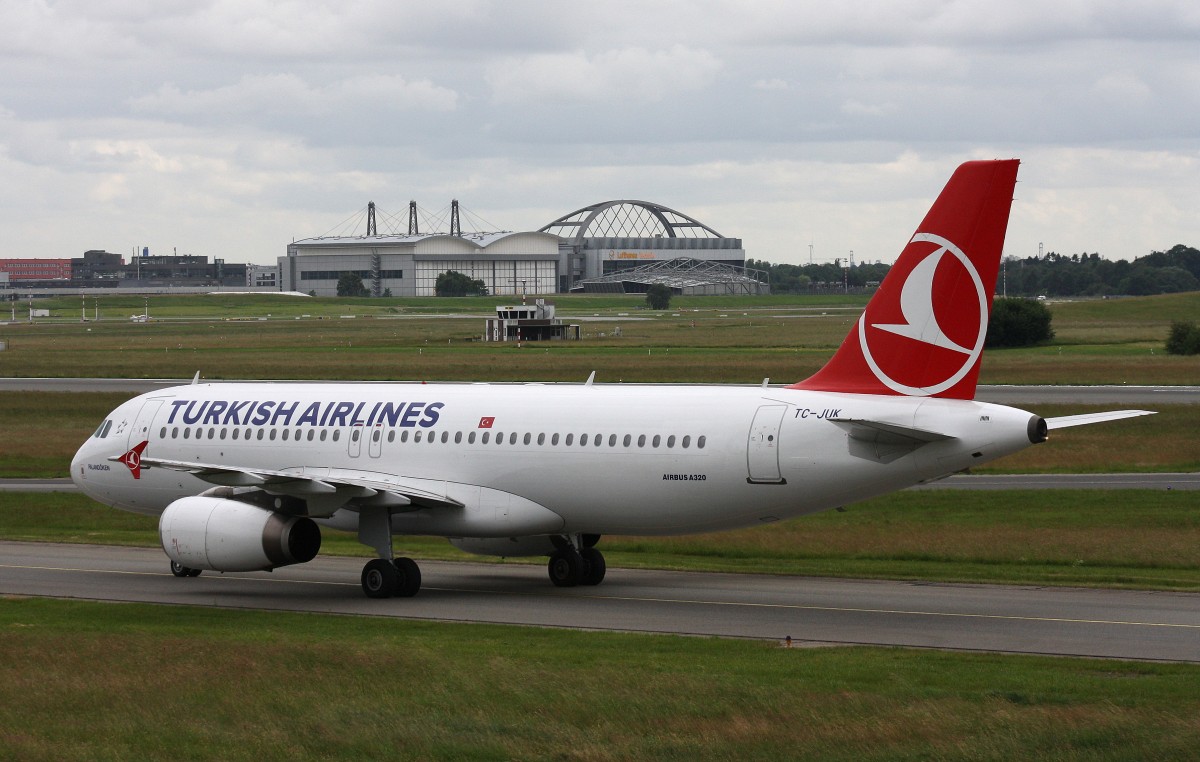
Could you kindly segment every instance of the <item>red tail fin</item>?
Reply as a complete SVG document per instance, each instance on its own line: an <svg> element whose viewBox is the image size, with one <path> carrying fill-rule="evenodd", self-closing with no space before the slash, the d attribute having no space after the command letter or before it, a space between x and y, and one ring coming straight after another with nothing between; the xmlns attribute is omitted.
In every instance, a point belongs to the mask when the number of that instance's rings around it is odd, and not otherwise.
<svg viewBox="0 0 1200 762"><path fill-rule="evenodd" d="M835 355L820 371L790 388L875 394L973 399L1019 161L972 161L959 166Z"/></svg>

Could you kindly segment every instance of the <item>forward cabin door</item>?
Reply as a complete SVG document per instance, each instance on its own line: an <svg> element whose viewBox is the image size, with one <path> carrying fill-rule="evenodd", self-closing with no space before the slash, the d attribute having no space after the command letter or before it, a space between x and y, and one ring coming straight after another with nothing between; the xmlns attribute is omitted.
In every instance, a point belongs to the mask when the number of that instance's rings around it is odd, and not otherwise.
<svg viewBox="0 0 1200 762"><path fill-rule="evenodd" d="M128 432L128 437L126 445L127 450L132 449L142 442L147 441L154 418L162 404L162 400L152 400L145 401Z"/></svg>
<svg viewBox="0 0 1200 762"><path fill-rule="evenodd" d="M748 473L748 481L752 483L783 483L779 460L779 441L781 424L787 405L763 405L758 408L750 428L747 453Z"/></svg>

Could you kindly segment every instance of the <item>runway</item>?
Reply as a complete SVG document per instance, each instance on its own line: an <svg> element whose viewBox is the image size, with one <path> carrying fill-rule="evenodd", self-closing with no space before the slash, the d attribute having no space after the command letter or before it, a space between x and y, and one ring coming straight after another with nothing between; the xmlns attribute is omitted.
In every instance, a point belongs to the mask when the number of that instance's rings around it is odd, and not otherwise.
<svg viewBox="0 0 1200 762"><path fill-rule="evenodd" d="M1200 404L1200 386L1073 386L1019 385L979 385L976 398L982 401L1008 405L1053 404L1085 404L1135 406L1151 406L1155 404ZM142 393L172 386L191 383L191 379L123 379L101 378L0 378L0 391L53 391ZM227 380L220 383L250 383L245 380ZM314 383L345 383L320 381Z"/></svg>
<svg viewBox="0 0 1200 762"><path fill-rule="evenodd" d="M248 609L316 612L414 619L776 640L789 635L800 645L867 645L1200 662L1200 594L951 584L612 569L601 587L554 589L541 566L422 562L424 587L416 599L365 599L358 584L362 560L331 557L267 573L221 575L207 571L198 578L178 579L169 574L166 557L160 550L96 546L0 542L0 594Z"/></svg>

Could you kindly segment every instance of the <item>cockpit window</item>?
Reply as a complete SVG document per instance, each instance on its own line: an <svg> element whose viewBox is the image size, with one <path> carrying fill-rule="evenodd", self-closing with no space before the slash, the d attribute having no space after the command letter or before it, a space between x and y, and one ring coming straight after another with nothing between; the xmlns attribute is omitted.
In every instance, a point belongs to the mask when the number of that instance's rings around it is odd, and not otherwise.
<svg viewBox="0 0 1200 762"><path fill-rule="evenodd" d="M108 434L112 426L112 422L110 419L106 419L99 426L93 436L96 438L105 438Z"/></svg>

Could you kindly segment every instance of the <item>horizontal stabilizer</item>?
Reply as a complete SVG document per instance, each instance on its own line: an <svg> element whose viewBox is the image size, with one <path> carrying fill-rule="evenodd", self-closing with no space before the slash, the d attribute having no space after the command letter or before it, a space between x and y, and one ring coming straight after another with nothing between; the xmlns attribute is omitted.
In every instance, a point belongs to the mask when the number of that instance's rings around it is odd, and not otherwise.
<svg viewBox="0 0 1200 762"><path fill-rule="evenodd" d="M1048 429L1052 430L1136 417L1157 414L1153 411L1135 410L1124 410L1120 411L1113 411L1047 418L1046 421Z"/></svg>
<svg viewBox="0 0 1200 762"><path fill-rule="evenodd" d="M915 446L955 438L948 435L893 423L860 419L830 418L830 422L837 424L848 432L851 437L860 441L899 444L909 444Z"/></svg>

